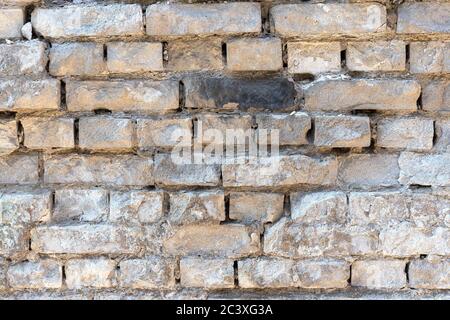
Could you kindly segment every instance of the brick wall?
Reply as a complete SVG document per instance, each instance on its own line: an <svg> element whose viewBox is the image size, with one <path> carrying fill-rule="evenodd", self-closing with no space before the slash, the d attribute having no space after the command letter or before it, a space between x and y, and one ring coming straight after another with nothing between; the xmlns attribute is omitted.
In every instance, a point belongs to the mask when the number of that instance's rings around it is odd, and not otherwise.
<svg viewBox="0 0 450 320"><path fill-rule="evenodd" d="M210 3L175 1L169 4L150 1L76 1L0 0L0 298L215 298L222 297L449 298L450 269L450 1L278 1ZM243 129L253 134L260 129L279 130L279 167L271 172L264 163L229 162L174 165L171 153L179 142L170 139L177 128L189 133L182 146L199 150L212 141L197 142L195 138L204 130Z"/></svg>

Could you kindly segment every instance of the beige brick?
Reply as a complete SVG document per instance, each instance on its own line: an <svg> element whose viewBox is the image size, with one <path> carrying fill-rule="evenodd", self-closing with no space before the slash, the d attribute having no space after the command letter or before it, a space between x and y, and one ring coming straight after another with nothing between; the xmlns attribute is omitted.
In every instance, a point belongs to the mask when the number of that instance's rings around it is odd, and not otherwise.
<svg viewBox="0 0 450 320"><path fill-rule="evenodd" d="M209 4L161 4L148 5L146 13L146 30L148 35L157 36L207 35L215 34L220 35L247 33L259 33L261 30L261 11L259 3L231 3Z"/></svg>
<svg viewBox="0 0 450 320"><path fill-rule="evenodd" d="M92 255L111 254L136 254L140 249L140 244L141 230L138 228L126 227L128 228L101 224L98 225L84 224L79 225L65 226L41 226L32 230L31 235L31 249L39 253L50 254L88 254Z"/></svg>
<svg viewBox="0 0 450 320"><path fill-rule="evenodd" d="M295 261L286 259L266 257L259 258L252 258L238 261L238 270L239 286L242 288L281 288L294 287L296 278L294 277L293 270Z"/></svg>
<svg viewBox="0 0 450 320"><path fill-rule="evenodd" d="M437 261L429 260L415 260L410 263L408 271L409 277L409 286L413 288L434 289L450 289L450 260L444 258L441 260L435 260Z"/></svg>
<svg viewBox="0 0 450 320"><path fill-rule="evenodd" d="M13 258L17 256L22 256L28 252L29 248L29 234L27 228L15 226L0 225L0 239L3 239L0 242L0 256L4 256L8 257Z"/></svg>
<svg viewBox="0 0 450 320"><path fill-rule="evenodd" d="M179 97L178 99L179 86L176 81L158 81L144 80L140 81L134 80L128 81L68 81L66 86L67 94L67 105L69 111L87 111L99 109L107 109L113 111L128 111L148 113L164 113L177 110L179 106Z"/></svg>
<svg viewBox="0 0 450 320"><path fill-rule="evenodd" d="M400 174L399 180L401 184L409 185L413 184L429 186L429 185L436 186L450 186L450 166L447 164L450 163L450 153L436 154L424 154L409 152L402 152L399 158Z"/></svg>
<svg viewBox="0 0 450 320"><path fill-rule="evenodd" d="M168 62L167 69L173 71L190 71L213 70L219 70L223 69L222 45L222 41L218 40L211 40L201 39L203 40L177 41L170 41L167 46L168 56Z"/></svg>
<svg viewBox="0 0 450 320"><path fill-rule="evenodd" d="M26 192L2 192L0 200L0 223L4 224L15 225L46 222L50 220L50 218L52 207L52 192L45 190L30 193Z"/></svg>
<svg viewBox="0 0 450 320"><path fill-rule="evenodd" d="M168 148L175 147L188 147L192 145L192 118L188 117L184 118L158 119L138 119L137 124L137 129L138 147L145 149L153 147L164 147Z"/></svg>
<svg viewBox="0 0 450 320"><path fill-rule="evenodd" d="M341 183L350 187L365 188L385 186L392 186L398 184L399 171L398 156L389 154L354 154L340 159L339 170L339 179Z"/></svg>
<svg viewBox="0 0 450 320"><path fill-rule="evenodd" d="M288 42L287 46L288 56L288 72L296 74L317 74L327 72L339 72L341 69L341 46L339 42L320 43L302 42Z"/></svg>
<svg viewBox="0 0 450 320"><path fill-rule="evenodd" d="M234 288L234 274L233 261L225 259L207 259L192 257L181 258L180 265L180 272L181 286L186 287L195 287L213 289L217 289Z"/></svg>
<svg viewBox="0 0 450 320"><path fill-rule="evenodd" d="M0 44L0 56L3 58L0 62L0 76L11 76L20 75L37 74L42 73L46 70L47 58L46 50L47 46L45 43L37 40L32 40L34 41L19 42L11 44Z"/></svg>
<svg viewBox="0 0 450 320"><path fill-rule="evenodd" d="M213 192L184 192L170 193L168 221L174 225L198 223L199 222L219 223L225 220L225 201L223 192L219 191Z"/></svg>
<svg viewBox="0 0 450 320"><path fill-rule="evenodd" d="M68 261L65 266L66 284L69 289L78 289L86 287L93 288L109 288L115 285L115 273L116 261L102 258L88 260L86 259L76 259Z"/></svg>
<svg viewBox="0 0 450 320"><path fill-rule="evenodd" d="M164 213L164 192L144 191L139 191L112 191L110 197L110 210L109 217L110 221L115 223L136 224L143 224L154 223L161 219Z"/></svg>
<svg viewBox="0 0 450 320"><path fill-rule="evenodd" d="M435 122L435 132L436 140L434 144L434 149L442 152L446 152L449 153L450 151L450 119L446 120L439 120Z"/></svg>
<svg viewBox="0 0 450 320"><path fill-rule="evenodd" d="M136 4L124 5L120 4L89 6L69 6L61 8L38 8L33 11L31 18L32 25L36 32L44 37L53 38L90 37L115 36L135 36L143 34L143 19L141 6Z"/></svg>
<svg viewBox="0 0 450 320"><path fill-rule="evenodd" d="M71 43L53 44L50 50L50 58L49 71L52 76L94 76L101 75L106 73L106 65L103 56L103 45L101 44L90 42L83 43Z"/></svg>
<svg viewBox="0 0 450 320"><path fill-rule="evenodd" d="M51 149L58 148L67 149L74 148L74 119L64 118L24 118L20 120L24 130L24 146L30 149Z"/></svg>
<svg viewBox="0 0 450 320"><path fill-rule="evenodd" d="M259 240L259 235L253 232L248 228L244 226L235 224L228 224L226 225L192 225L180 227L174 232L173 236L164 241L164 251L172 255L208 255L216 257L221 257L234 258L251 255L257 253L260 245Z"/></svg>
<svg viewBox="0 0 450 320"><path fill-rule="evenodd" d="M44 288L51 289L59 289L62 285L62 266L58 261L48 260L42 260L38 262L23 262L10 266L7 273L8 282L11 287L17 289L40 289Z"/></svg>
<svg viewBox="0 0 450 320"><path fill-rule="evenodd" d="M327 289L344 288L348 286L348 281L350 277L350 265L348 262L341 260L302 260L304 261L299 261L295 264L294 277L298 277L297 286L310 289Z"/></svg>
<svg viewBox="0 0 450 320"><path fill-rule="evenodd" d="M87 222L98 222L105 221L107 218L109 210L108 205L108 193L106 190L96 189L63 189L55 191L55 200L54 211L51 219L56 222L73 220Z"/></svg>
<svg viewBox="0 0 450 320"><path fill-rule="evenodd" d="M404 71L406 62L406 44L402 41L393 40L393 41L354 42L347 44L346 64L349 70L354 71L361 71L365 72L378 71Z"/></svg>
<svg viewBox="0 0 450 320"><path fill-rule="evenodd" d="M223 179L223 185L226 187L244 187L259 188L290 187L306 184L315 185L332 185L336 182L337 168L337 160L333 157L329 157L321 159L317 159L302 155L284 156L254 159L248 163L244 163L237 159L236 163L226 163L222 165Z"/></svg>
<svg viewBox="0 0 450 320"><path fill-rule="evenodd" d="M0 0L0 4L4 5L17 6L26 6L32 4L41 2L41 0Z"/></svg>
<svg viewBox="0 0 450 320"><path fill-rule="evenodd" d="M144 186L153 185L153 161L147 158L138 156L128 155L102 156L104 155L57 155L44 157L44 180L46 183L67 184L80 184L95 185L102 184L120 186Z"/></svg>
<svg viewBox="0 0 450 320"><path fill-rule="evenodd" d="M7 287L6 278L7 264L6 260L0 257L0 290L5 290Z"/></svg>
<svg viewBox="0 0 450 320"><path fill-rule="evenodd" d="M305 92L305 110L312 111L320 110L327 111L369 110L392 111L404 111L413 112L417 110L417 101L420 95L421 87L415 80L377 80L357 79L355 80L332 80L318 81L309 86ZM322 92L329 92L325 96Z"/></svg>
<svg viewBox="0 0 450 320"><path fill-rule="evenodd" d="M422 101L423 109L426 111L435 111L450 112L450 82L443 80L436 80L426 84L423 88Z"/></svg>
<svg viewBox="0 0 450 320"><path fill-rule="evenodd" d="M347 196L342 192L326 192L306 193L299 192L290 194L291 212L292 220L298 223L311 225L323 223L330 224L343 224L346 222L348 209L347 202Z"/></svg>
<svg viewBox="0 0 450 320"><path fill-rule="evenodd" d="M232 71L276 71L282 69L283 65L282 60L282 47L281 40L277 38L243 38L229 41L226 43L227 53L227 68Z"/></svg>
<svg viewBox="0 0 450 320"><path fill-rule="evenodd" d="M410 45L410 69L411 73L450 73L450 42L444 42L432 41L430 42L412 42Z"/></svg>
<svg viewBox="0 0 450 320"><path fill-rule="evenodd" d="M92 117L88 118L81 118L79 121L79 146L84 149L105 150L125 150L133 148L133 140L134 124L131 119L122 119L107 117Z"/></svg>
<svg viewBox="0 0 450 320"><path fill-rule="evenodd" d="M448 197L437 195L433 195L426 193L417 193L412 195L411 199L410 210L410 220L413 221L416 226L426 228L441 226L450 226L450 216L448 213L448 208L450 208L450 198Z"/></svg>
<svg viewBox="0 0 450 320"><path fill-rule="evenodd" d="M2 120L0 123L0 154L7 154L12 152L16 150L19 146L17 128L17 124L15 120Z"/></svg>
<svg viewBox="0 0 450 320"><path fill-rule="evenodd" d="M370 121L368 117L361 117L337 115L339 116L316 116L314 120L315 125L314 138L314 144L323 147L366 147L370 146L371 140Z"/></svg>
<svg viewBox="0 0 450 320"><path fill-rule="evenodd" d="M376 145L380 147L389 148L404 148L410 150L418 150L416 151L430 150L433 146L434 127L433 120L422 118L387 118L378 122L377 127L377 136Z"/></svg>
<svg viewBox="0 0 450 320"><path fill-rule="evenodd" d="M265 129L268 130L268 134L272 134L272 130L278 130L279 142L278 140L279 145L301 145L308 144L307 134L311 127L311 118L305 113L297 112L293 114L256 114L256 123L258 127L258 134L262 133L261 129Z"/></svg>
<svg viewBox="0 0 450 320"><path fill-rule="evenodd" d="M23 9L19 8L0 8L0 39L11 38L22 38L21 29L25 20L25 13Z"/></svg>
<svg viewBox="0 0 450 320"><path fill-rule="evenodd" d="M248 224L256 221L264 224L269 222L274 223L282 216L284 207L284 195L275 193L267 193L245 192L241 193L231 192L229 198L229 215L230 219L235 220L239 222Z"/></svg>
<svg viewBox="0 0 450 320"><path fill-rule="evenodd" d="M399 260L370 260L368 261L357 261L352 264L352 275L351 282L352 286L361 287L366 287L370 289L399 289L406 286L406 274L405 272L406 262Z"/></svg>
<svg viewBox="0 0 450 320"><path fill-rule="evenodd" d="M137 289L169 289L175 287L175 279L174 275L175 261L168 259L164 259L160 257L153 256L145 259L137 259L125 260L120 263L120 268L119 279L121 287Z"/></svg>
<svg viewBox="0 0 450 320"><path fill-rule="evenodd" d="M344 34L348 35L383 32L386 30L386 8L382 5L373 3L365 4L342 4L338 3L316 4L303 4L282 4L273 6L270 11L271 17L271 31L284 37L324 35L339 35Z"/></svg>
<svg viewBox="0 0 450 320"><path fill-rule="evenodd" d="M8 156L0 157L0 184L36 184L38 181L38 155L10 155Z"/></svg>
<svg viewBox="0 0 450 320"><path fill-rule="evenodd" d="M398 9L397 33L404 33L412 34L416 33L450 33L450 27L449 23L450 15L450 3L441 2L437 3L429 2L423 3L403 3Z"/></svg>
<svg viewBox="0 0 450 320"><path fill-rule="evenodd" d="M112 73L133 73L157 71L163 71L163 49L161 43L139 42L115 42L107 44L107 63L108 71Z"/></svg>
<svg viewBox="0 0 450 320"><path fill-rule="evenodd" d="M8 80L0 80L0 111L33 111L58 110L60 103L60 82L55 79L32 80L24 79L12 79Z"/></svg>

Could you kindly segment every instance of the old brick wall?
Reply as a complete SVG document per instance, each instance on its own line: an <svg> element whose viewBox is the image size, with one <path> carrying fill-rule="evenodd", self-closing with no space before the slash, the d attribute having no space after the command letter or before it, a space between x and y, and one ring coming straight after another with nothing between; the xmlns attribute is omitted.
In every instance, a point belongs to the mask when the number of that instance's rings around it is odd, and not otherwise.
<svg viewBox="0 0 450 320"><path fill-rule="evenodd" d="M320 1L202 2L102 1L0 0L0 298L110 299L115 298L361 298L450 298L450 25L450 1ZM264 164L235 163L173 164L170 155L176 143L169 138L175 129L183 129L192 134L184 144L192 148L201 130L251 129L279 129L279 170L269 171Z"/></svg>

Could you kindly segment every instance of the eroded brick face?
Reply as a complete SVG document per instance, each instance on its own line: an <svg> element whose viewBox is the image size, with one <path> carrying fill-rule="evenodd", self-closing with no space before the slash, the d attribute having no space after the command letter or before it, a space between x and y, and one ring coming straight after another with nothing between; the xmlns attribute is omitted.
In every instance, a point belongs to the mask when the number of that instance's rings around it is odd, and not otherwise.
<svg viewBox="0 0 450 320"><path fill-rule="evenodd" d="M450 4L446 1L220 1L176 1L160 3L153 1L78 1L0 0L0 298L210 298L238 296L243 292L250 297L364 298L368 297L449 298L450 277Z"/></svg>

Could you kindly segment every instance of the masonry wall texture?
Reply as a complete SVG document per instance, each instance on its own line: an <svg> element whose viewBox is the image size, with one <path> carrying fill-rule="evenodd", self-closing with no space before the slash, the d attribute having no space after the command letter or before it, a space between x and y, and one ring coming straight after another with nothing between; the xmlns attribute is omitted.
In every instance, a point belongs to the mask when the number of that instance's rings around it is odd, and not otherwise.
<svg viewBox="0 0 450 320"><path fill-rule="evenodd" d="M347 298L450 299L450 1L381 0L293 1L190 1L100 1L0 0L0 299L66 299ZM279 130L279 168L271 171L270 163L231 162L176 165L170 154L179 145L202 157L202 147L232 148L228 141L196 140L210 128L225 134L227 129L242 129L252 137L259 129ZM181 130L188 134L185 140L173 140L174 133Z"/></svg>

